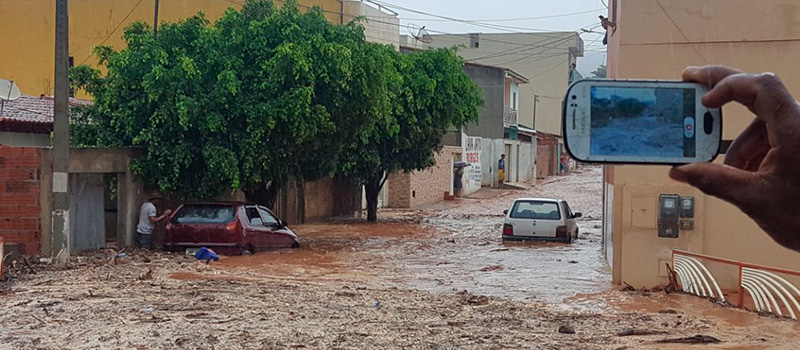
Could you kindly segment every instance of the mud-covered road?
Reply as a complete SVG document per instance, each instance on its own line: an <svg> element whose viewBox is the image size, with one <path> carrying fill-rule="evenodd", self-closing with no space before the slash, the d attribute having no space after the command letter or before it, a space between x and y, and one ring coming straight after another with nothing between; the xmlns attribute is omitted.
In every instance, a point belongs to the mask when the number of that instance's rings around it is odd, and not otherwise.
<svg viewBox="0 0 800 350"><path fill-rule="evenodd" d="M40 265L16 269L17 274L0 285L0 349L96 349L119 348L150 349L194 348L225 349L493 349L523 348L544 349L684 349L687 344L659 344L659 340L702 334L719 338L723 343L702 346L709 349L794 349L798 324L725 308L691 296L617 291L610 283L610 276L600 248L601 176L600 168L582 168L579 173L554 178L527 191L482 191L473 198L444 203L422 210L385 210L378 224L351 221L293 226L302 239L303 248L238 257L226 257L210 266L185 256L134 251L114 264L103 251L79 258L66 270ZM571 244L504 244L500 238L503 212L515 197L564 197L575 211L585 213L579 224L582 238ZM632 329L653 334L626 336L617 334Z"/></svg>

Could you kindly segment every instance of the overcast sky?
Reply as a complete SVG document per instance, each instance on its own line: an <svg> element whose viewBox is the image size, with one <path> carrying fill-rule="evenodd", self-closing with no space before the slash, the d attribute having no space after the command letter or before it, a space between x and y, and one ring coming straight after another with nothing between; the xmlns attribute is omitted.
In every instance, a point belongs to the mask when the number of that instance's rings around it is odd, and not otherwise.
<svg viewBox="0 0 800 350"><path fill-rule="evenodd" d="M406 25L411 24L422 26L432 30L432 35L437 32L456 33L517 31L521 32L536 31L576 31L598 24L598 14L607 15L607 10L602 1L607 4L609 0L375 0L383 4L390 4L421 12L453 18L482 22L478 25L441 19L406 10L396 9L400 16L402 26L400 34L407 34ZM581 35L584 41L586 51L583 58L579 58L577 68L582 74L586 75L605 62L605 48L602 44L602 35L587 33ZM518 28L486 28L483 24L494 26L509 26ZM546 17L548 16L558 16L560 17L528 19L532 17ZM594 28L595 32L603 32L602 28ZM505 19L521 19L510 21ZM559 15L575 14L568 16Z"/></svg>

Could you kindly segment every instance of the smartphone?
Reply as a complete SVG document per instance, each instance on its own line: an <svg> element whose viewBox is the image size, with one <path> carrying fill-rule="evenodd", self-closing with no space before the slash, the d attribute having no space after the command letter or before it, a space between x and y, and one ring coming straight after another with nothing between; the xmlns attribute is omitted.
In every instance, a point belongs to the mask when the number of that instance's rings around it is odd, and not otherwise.
<svg viewBox="0 0 800 350"><path fill-rule="evenodd" d="M708 88L700 84L678 81L616 80L590 80L579 80L570 86L565 97L563 113L564 138L567 150L572 157L583 162L635 164L681 164L712 161L719 152L721 140L722 117L720 108L706 108L701 102L702 97L708 92Z"/></svg>

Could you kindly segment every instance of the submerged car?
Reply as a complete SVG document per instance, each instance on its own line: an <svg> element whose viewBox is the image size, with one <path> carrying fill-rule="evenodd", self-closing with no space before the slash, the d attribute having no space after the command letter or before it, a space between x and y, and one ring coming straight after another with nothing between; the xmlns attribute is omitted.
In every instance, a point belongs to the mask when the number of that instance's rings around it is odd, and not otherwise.
<svg viewBox="0 0 800 350"><path fill-rule="evenodd" d="M286 222L282 221L265 207L252 204L229 202L215 202L211 203L191 203L180 206L172 215L166 226L165 235L165 249L172 251L184 251L191 253L198 248L207 247L224 254L249 254L257 252L285 248L294 248L299 247L299 240L295 233L288 228Z"/></svg>
<svg viewBox="0 0 800 350"><path fill-rule="evenodd" d="M533 198L520 198L515 200L510 209L504 211L505 216L502 234L503 240L536 240L557 241L570 243L578 237L578 227L575 219L581 217L582 213L573 213L566 201L559 199Z"/></svg>

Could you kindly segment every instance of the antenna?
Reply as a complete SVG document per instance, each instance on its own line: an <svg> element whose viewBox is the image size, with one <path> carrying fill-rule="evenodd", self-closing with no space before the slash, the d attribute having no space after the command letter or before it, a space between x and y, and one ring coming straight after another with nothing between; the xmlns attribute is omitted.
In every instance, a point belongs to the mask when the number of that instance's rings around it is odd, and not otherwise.
<svg viewBox="0 0 800 350"><path fill-rule="evenodd" d="M410 24L406 27L409 33L415 40L415 49L417 42L422 42L428 44L433 43L433 38L428 32L425 28L425 26L421 27L415 24Z"/></svg>
<svg viewBox="0 0 800 350"><path fill-rule="evenodd" d="M5 101L13 101L19 99L21 95L21 92L17 86L15 85L13 79L12 81L0 79L0 118L3 114Z"/></svg>

